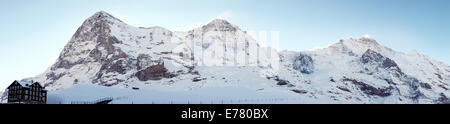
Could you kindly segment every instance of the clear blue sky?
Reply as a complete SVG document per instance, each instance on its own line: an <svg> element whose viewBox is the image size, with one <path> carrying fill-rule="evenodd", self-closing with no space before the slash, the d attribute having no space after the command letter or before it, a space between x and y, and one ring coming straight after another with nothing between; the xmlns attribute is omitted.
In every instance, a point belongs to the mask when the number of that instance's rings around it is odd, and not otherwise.
<svg viewBox="0 0 450 124"><path fill-rule="evenodd" d="M207 22L211 19L221 15L226 18L232 23L248 31L280 31L280 48L292 50L308 50L315 47L323 47L335 42L342 38L357 37L368 34L382 44L400 52L408 52L412 50L417 50L435 59L449 64L450 42L450 0L0 0L0 89L2 90L14 80L37 75L46 69L54 62L65 45L83 21L94 13L101 10L105 11L132 25L145 27L154 26L161 26L171 30L185 30Z"/></svg>

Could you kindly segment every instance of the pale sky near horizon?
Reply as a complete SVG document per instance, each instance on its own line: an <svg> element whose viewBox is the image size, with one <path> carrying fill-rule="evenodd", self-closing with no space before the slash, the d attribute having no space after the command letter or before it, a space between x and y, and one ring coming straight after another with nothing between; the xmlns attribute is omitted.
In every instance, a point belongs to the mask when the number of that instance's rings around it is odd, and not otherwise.
<svg viewBox="0 0 450 124"><path fill-rule="evenodd" d="M0 91L6 88L12 81L34 76L43 72L54 63L65 45L85 19L98 11L105 11L131 25L140 27L161 26L173 31L185 31L204 24L210 20L217 17L224 18L246 31L280 31L280 50L294 50L298 51L307 50L317 47L324 47L341 39L347 39L351 37L360 37L366 34L377 40L381 44L401 52L407 52L415 50L427 55L436 60L449 64L450 43L449 39L450 33L450 0L0 0L0 59Z"/></svg>

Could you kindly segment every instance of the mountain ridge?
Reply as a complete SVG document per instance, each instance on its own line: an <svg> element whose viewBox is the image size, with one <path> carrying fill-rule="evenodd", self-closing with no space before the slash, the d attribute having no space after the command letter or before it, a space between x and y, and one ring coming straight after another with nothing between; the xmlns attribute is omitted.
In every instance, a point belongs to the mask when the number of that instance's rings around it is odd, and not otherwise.
<svg viewBox="0 0 450 124"><path fill-rule="evenodd" d="M272 48L261 47L252 37L238 27L225 20L215 19L200 27L184 32L178 31L174 32L162 27L134 27L101 10L85 20L66 45L55 63L42 74L32 78L23 79L37 81L52 91L62 90L77 84L89 84L130 89L169 90L185 91L213 87L244 87L259 92L282 92L289 91L288 96L300 96L315 99L322 99L347 103L447 103L450 95L450 67L444 63L434 60L427 56L417 52L415 56L398 52L380 44L374 39L367 36L354 39L341 40L325 48L312 51L285 51L279 52ZM247 72L242 75L235 75L239 72Z"/></svg>

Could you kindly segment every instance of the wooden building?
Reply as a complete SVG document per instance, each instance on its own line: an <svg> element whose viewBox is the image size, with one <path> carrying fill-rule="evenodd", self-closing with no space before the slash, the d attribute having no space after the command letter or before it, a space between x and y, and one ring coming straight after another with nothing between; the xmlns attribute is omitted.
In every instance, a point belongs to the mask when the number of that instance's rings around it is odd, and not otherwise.
<svg viewBox="0 0 450 124"><path fill-rule="evenodd" d="M23 81L15 81L7 88L8 90L8 103L13 104L46 104L47 100L47 89L46 91L44 86L43 88L38 82L32 82L34 81L29 82Z"/></svg>

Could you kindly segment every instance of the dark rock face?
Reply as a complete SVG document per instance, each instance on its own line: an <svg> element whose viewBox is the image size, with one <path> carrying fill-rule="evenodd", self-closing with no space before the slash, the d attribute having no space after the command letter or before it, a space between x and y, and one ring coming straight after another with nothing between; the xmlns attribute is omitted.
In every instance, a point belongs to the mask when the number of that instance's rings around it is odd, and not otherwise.
<svg viewBox="0 0 450 124"><path fill-rule="evenodd" d="M286 85L290 85L292 88L292 84L289 84L291 83L287 80L281 79L277 76L273 78L275 79L274 80L278 82L277 85L283 86Z"/></svg>
<svg viewBox="0 0 450 124"><path fill-rule="evenodd" d="M289 84L289 81L283 80L279 80L277 84L277 85L281 85L280 86Z"/></svg>
<svg viewBox="0 0 450 124"><path fill-rule="evenodd" d="M308 55L303 54L299 54L295 59L293 65L293 69L294 69L301 72L302 73L306 74L310 74L314 72L314 63L312 57L311 57Z"/></svg>
<svg viewBox="0 0 450 124"><path fill-rule="evenodd" d="M121 21L104 12L98 12L86 20L78 29L64 49L61 53L57 61L50 69L54 71L58 69L70 69L77 65L87 65L93 63L98 63L102 65L99 71L96 75L96 79L92 79L94 83L99 82L104 83L104 81L102 80L104 73L112 73L116 72L120 74L124 74L132 67L128 64L132 62L126 58L128 58L127 54L123 52L120 48L116 48L113 44L118 44L123 43L115 37L110 35L111 30L110 25L116 22L121 22ZM65 75L61 74L56 74L52 73L46 74L47 79L51 79L52 81L45 85L50 85L55 81ZM85 54L89 57L84 57ZM91 47L86 47L89 45Z"/></svg>
<svg viewBox="0 0 450 124"><path fill-rule="evenodd" d="M293 83L292 85L290 81L282 79L279 78L279 76L275 76L273 77L265 77L270 80L271 79L275 79L273 80L277 81L277 85L282 86L286 86L287 85L289 87L294 87Z"/></svg>
<svg viewBox="0 0 450 124"><path fill-rule="evenodd" d="M350 92L350 93L352 92L348 89L344 87L338 86L337 88L343 91Z"/></svg>
<svg viewBox="0 0 450 124"><path fill-rule="evenodd" d="M401 71L397 64L392 60L370 49L369 49L362 55L361 60L361 62L364 64L369 64L376 65L381 68L387 69L391 69L398 70L399 72Z"/></svg>
<svg viewBox="0 0 450 124"><path fill-rule="evenodd" d="M441 80L443 80L442 76L441 75L441 74L436 73L435 75Z"/></svg>
<svg viewBox="0 0 450 124"><path fill-rule="evenodd" d="M445 90L450 90L447 88L443 85L437 85L440 87Z"/></svg>
<svg viewBox="0 0 450 124"><path fill-rule="evenodd" d="M429 84L425 83L420 83L420 86L423 88L427 89L431 89L431 86Z"/></svg>
<svg viewBox="0 0 450 124"><path fill-rule="evenodd" d="M395 68L399 70L401 70L397 67L399 66L392 60L388 58L386 58L383 62L381 67L383 68L387 68L385 69L390 68Z"/></svg>
<svg viewBox="0 0 450 124"><path fill-rule="evenodd" d="M411 99L414 103L418 103L419 99L419 98L424 97L423 93L419 90L419 88L423 88L428 90L432 89L431 85L423 82L414 77L408 75L402 72L402 71L399 67L396 62L389 58L385 57L382 55L372 50L368 49L361 57L361 62L362 62L365 69L366 73L371 74L375 74L381 72L385 72L394 76L390 77L385 77L381 78L375 76L381 76L379 75L373 75L377 78L384 80L389 84L392 86L390 87L397 85L406 85L409 89L409 94L403 94L406 96ZM399 80L399 82L394 82L394 78L395 79ZM365 89L372 89L369 87ZM396 87L394 89L400 90Z"/></svg>
<svg viewBox="0 0 450 124"><path fill-rule="evenodd" d="M369 95L373 96L374 95L382 97L386 97L391 95L391 91L393 88L394 87L382 88L377 88L360 81L357 81L357 80L344 77L344 78L341 80L345 82L346 81L351 82L355 85L362 91L366 94Z"/></svg>
<svg viewBox="0 0 450 124"><path fill-rule="evenodd" d="M439 99L438 98L437 103L444 104L450 104L450 100L446 95L445 97L444 93L441 93Z"/></svg>
<svg viewBox="0 0 450 124"><path fill-rule="evenodd" d="M108 15L105 15L105 13L97 13L91 17L84 22L77 30L70 41L65 47L63 51L60 55L56 64L53 65L51 69L54 70L61 68L69 69L75 65L91 61L88 59L80 59L75 62L70 62L65 59L66 57L75 56L82 54L89 54L90 57L94 58L94 61L101 61L102 53L98 50L101 46L106 50L109 55L115 52L115 48L112 44L121 42L114 37L109 35L111 31L109 26ZM78 46L83 44L87 44L87 42L94 42L99 43L92 51L88 49L79 53L73 53Z"/></svg>
<svg viewBox="0 0 450 124"><path fill-rule="evenodd" d="M380 54L372 50L368 49L362 56L361 59L362 63L366 64L370 62L382 62L384 60L384 56L383 56Z"/></svg>
<svg viewBox="0 0 450 124"><path fill-rule="evenodd" d="M119 61L112 62L107 64L101 67L105 67L100 70L104 70L102 69L107 68L105 69L107 73L112 72L118 72L120 74L125 74L127 69L126 70L127 66L126 66L127 64L125 60L117 60Z"/></svg>
<svg viewBox="0 0 450 124"><path fill-rule="evenodd" d="M140 54L137 58L137 69L140 70L146 67L152 63L150 63L151 61L151 56L144 54Z"/></svg>
<svg viewBox="0 0 450 124"><path fill-rule="evenodd" d="M404 82L406 82L406 84L409 88L410 96L409 96L413 101L414 103L418 103L419 98L423 95L419 89L420 86L421 88L421 85L424 85L424 87L428 87L426 85L426 83L422 83L417 79L413 77L404 76L406 77L400 79Z"/></svg>
<svg viewBox="0 0 450 124"><path fill-rule="evenodd" d="M52 80L53 82L50 82L43 85L45 87L46 87L53 84L55 82L53 81L57 80L66 75L66 73L55 74L54 72L50 72L52 73L48 73L44 76L46 76L47 80Z"/></svg>
<svg viewBox="0 0 450 124"><path fill-rule="evenodd" d="M192 79L192 82L198 82L204 80L206 80L206 78L196 77Z"/></svg>
<svg viewBox="0 0 450 124"><path fill-rule="evenodd" d="M390 72L395 76L393 77L400 78L405 77L405 75L399 67L396 62L391 59L384 56L370 49L369 49L360 57L361 62L364 66L366 73L371 74L375 72L381 71L385 71Z"/></svg>
<svg viewBox="0 0 450 124"><path fill-rule="evenodd" d="M109 34L110 30L108 23L112 23L110 22L109 22L105 19L104 15L100 15L99 18L93 19L96 20L93 27L91 30L90 34L94 34L94 38L93 41L95 41L98 45L93 49L89 55L92 59L93 62L98 62L102 64L102 65L99 71L96 75L98 79L94 79L94 82L103 82L101 79L104 73L107 73L116 72L120 74L125 74L128 69L131 68L128 63L132 63L127 59L128 55L118 48L117 48L112 44L122 43L118 39L114 37ZM104 56L100 50L101 49L102 49L106 51L105 55ZM86 20L90 22L90 19ZM107 57L110 56L111 54L111 57Z"/></svg>
<svg viewBox="0 0 450 124"><path fill-rule="evenodd" d="M56 80L60 78L65 75L65 73L57 74L56 74L53 72L49 73L46 74L47 79L54 80Z"/></svg>
<svg viewBox="0 0 450 124"><path fill-rule="evenodd" d="M309 92L305 90L301 90L293 89L294 90L290 90L292 91L299 94L305 94Z"/></svg>
<svg viewBox="0 0 450 124"><path fill-rule="evenodd" d="M147 68L143 70L137 72L135 75L140 81L156 80L160 80L165 77L167 77L171 74L169 74L167 69L165 68L163 64L157 64L159 65L154 65Z"/></svg>

